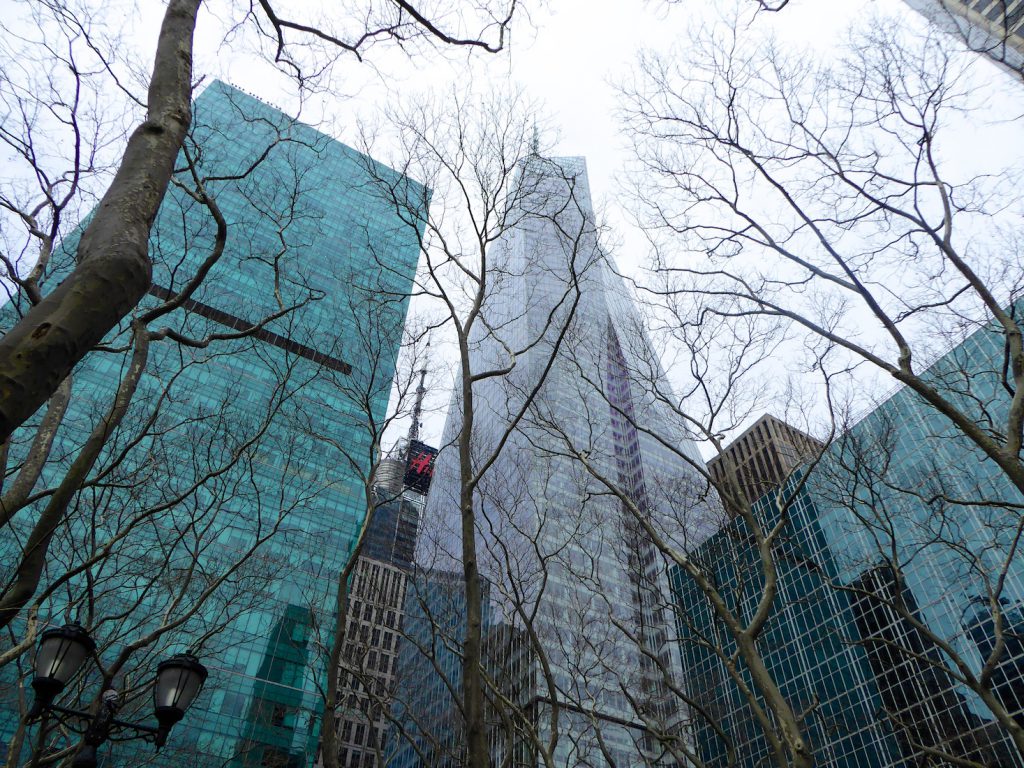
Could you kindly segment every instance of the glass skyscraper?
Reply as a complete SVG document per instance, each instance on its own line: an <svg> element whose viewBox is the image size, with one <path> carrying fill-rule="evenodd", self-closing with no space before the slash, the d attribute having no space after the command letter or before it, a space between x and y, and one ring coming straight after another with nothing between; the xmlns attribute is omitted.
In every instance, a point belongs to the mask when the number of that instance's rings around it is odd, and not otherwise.
<svg viewBox="0 0 1024 768"><path fill-rule="evenodd" d="M909 389L900 389L835 440L793 501L790 520L775 550L781 588L759 648L782 691L797 712L806 712L806 729L818 765L896 767L935 759L936 750L989 767L1020 768L1024 760L978 695L957 679L960 672L951 652L976 676L997 647L996 614L1002 618L1002 647L990 677L991 692L1018 723L1024 715L1024 647L1020 633L1024 593L1024 561L1017 544L1023 498L1000 469L947 420ZM767 744L747 704L719 661L694 637L719 637L727 650L733 644L696 586L675 569L685 675L691 693L735 740L741 765L752 766L767 755ZM1003 386L1004 338L996 327L983 326L928 367L923 376L973 419L998 433L1010 401ZM764 579L753 544L736 519L693 552L737 601L740 612L748 610ZM726 765L725 745L709 725L697 720L695 739L700 755L713 766ZM757 502L754 511L770 524L778 516L774 492Z"/></svg>
<svg viewBox="0 0 1024 768"><path fill-rule="evenodd" d="M464 734L456 694L462 683L461 657L459 651L465 639L468 615L461 573L454 571L419 569L410 575L407 584L401 638L398 645L397 670L391 714L392 722L382 753L389 768L462 768L466 759ZM489 629L490 615L486 607L483 616L485 631ZM486 601L490 588L486 581L483 588Z"/></svg>
<svg viewBox="0 0 1024 768"><path fill-rule="evenodd" d="M1024 765L977 694L955 679L956 666L946 651L885 604L896 601L895 569L902 580L902 600L909 610L976 675L980 673L992 646L993 616L1002 613L1006 643L992 679L995 696L1020 717L1015 690L1024 661L1014 634L1024 602L1024 559L1017 544L1023 498L1002 471L943 416L912 391L904 387L835 440L812 479L812 491L822 531L835 558L838 583L852 587L853 605L865 646L877 671L904 667L903 673L879 676L879 690L888 710L907 727L902 728L905 748L915 751L912 745L959 744L952 750L1002 767ZM979 329L932 364L922 375L976 423L985 424L996 436L1005 422L1010 401L1003 384L1005 340L997 328L989 324ZM895 646L908 647L915 657L892 651Z"/></svg>
<svg viewBox="0 0 1024 768"><path fill-rule="evenodd" d="M813 748L816 765L838 768L880 768L903 764L890 724L880 714L883 704L865 649L857 645L856 617L849 596L833 587L837 568L818 521L818 512L805 488L793 493L799 482L792 480L786 492L791 500L789 523L775 548L779 587L774 606L758 645L766 667L795 712L806 713L805 732ZM736 641L715 615L712 607L697 584L675 565L670 577L679 606L677 615L686 689L702 710L691 719L695 749L705 764L718 768L733 764L747 768L768 764L773 759L770 746L745 695L729 675L713 646L735 655ZM758 605L764 580L760 555L743 519L736 517L691 553L740 620L749 621ZM754 503L754 512L768 530L779 521L778 492L771 492ZM739 662L738 670L748 690L756 690L747 668ZM734 750L734 763L729 763L729 748ZM730 742L719 737L723 730Z"/></svg>
<svg viewBox="0 0 1024 768"><path fill-rule="evenodd" d="M532 389L539 392L476 489L477 535L481 572L490 585L484 667L519 715L522 741L513 744L498 712L490 711L492 751L514 755L517 766L539 763L531 743L549 744L557 736L552 758L557 766L629 766L673 764L652 731L671 732L682 716L664 682L679 668L671 633L666 572L658 551L620 499L607 492L607 482L619 488L665 538L680 545L687 531L704 524L701 507L693 503L694 476L686 460L700 462L698 451L676 418L650 394L657 388L669 392L660 364L610 257L599 245L585 161L581 158L544 158L534 155L523 160L507 212L510 227L488 248L490 290L470 339L473 374L513 366L509 374L484 377L474 383L473 464L478 467L497 449ZM456 386L416 551L421 567L459 572L459 461L453 441L462 429L463 405ZM667 446L632 426L657 422Z"/></svg>
<svg viewBox="0 0 1024 768"><path fill-rule="evenodd" d="M325 644L332 631L337 580L365 514L364 480L371 462L370 423L383 423L419 248L415 233L375 191L379 181L406 192L425 209L427 193L420 185L225 83L213 82L195 100L190 154L226 222L223 254L191 297L150 329L164 336L152 342L148 365L129 414L96 467L114 467L88 484L73 506L78 521L58 530L41 587L58 584L40 605L39 617L47 624L78 620L92 632L106 661L162 622L181 621L133 658L132 680L115 679L116 686L144 683L159 658L191 647L211 671L205 689L158 759L161 765L312 766L318 741ZM146 309L178 293L218 247L217 224L201 200L172 185L155 224L150 244L155 273ZM123 334L75 370L74 397L43 482L60 478L97 417L105 411L126 365ZM149 758L150 748L108 743L105 765L141 765ZM5 668L2 733L6 742L16 728L14 665ZM33 515L25 513L0 541L9 569ZM87 567L91 543L113 539L131 521L133 533L96 564ZM127 705L123 716L148 717L145 695ZM178 166L183 187L194 187L182 155ZM197 612L188 610L209 586L214 589ZM205 341L209 344L178 344L175 335ZM76 567L80 574L64 583L55 580ZM72 254L77 236L71 236L64 251ZM144 525L131 517L148 511Z"/></svg>

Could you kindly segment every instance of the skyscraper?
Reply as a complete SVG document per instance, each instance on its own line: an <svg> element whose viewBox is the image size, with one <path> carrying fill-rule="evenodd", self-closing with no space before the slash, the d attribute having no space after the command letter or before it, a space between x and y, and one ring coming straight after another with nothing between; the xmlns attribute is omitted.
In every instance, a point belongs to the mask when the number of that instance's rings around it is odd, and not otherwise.
<svg viewBox="0 0 1024 768"><path fill-rule="evenodd" d="M874 687L878 690L883 712L894 725L895 737L905 760L921 759L925 748L940 748L961 758L972 760L981 765L1014 768L1020 764L1014 749L990 714L986 717L968 706L968 700L946 668L940 647L890 605L894 600L892 574L886 566L880 566L861 575L852 585L859 593L852 601L858 632L857 640L862 644L874 672ZM1001 683L1008 668L1015 675L1011 684L1020 687L1021 646L1012 643L1003 656ZM918 621L924 619L912 590L904 590L902 600ZM972 635L985 634L985 627L974 625ZM1008 706L1021 706L1016 702L1007 702Z"/></svg>
<svg viewBox="0 0 1024 768"><path fill-rule="evenodd" d="M708 471L717 483L729 483L728 470L734 471L743 495L767 530L779 523L781 499L788 502L788 522L774 550L778 572L778 595L760 641L766 667L791 705L797 712L807 712L806 732L818 763L824 766L888 766L901 759L889 726L878 714L881 702L864 650L855 645L857 624L847 595L831 587L837 567L817 521L818 512L801 481L801 466L815 459L826 447L820 441L766 413L708 462ZM686 689L704 713L693 718L694 747L708 765L726 765L730 746L739 765L753 767L771 759L771 749L748 698L734 682L714 650L714 644L728 654L736 653L736 641L718 619L702 590L676 565L669 572L679 609L677 613ZM736 517L691 552L736 614L749 621L763 584L761 556L744 520ZM757 691L746 669L741 669L747 691ZM729 745L719 737L722 730L733 740Z"/></svg>
<svg viewBox="0 0 1024 768"><path fill-rule="evenodd" d="M933 759L940 752L986 765L1019 768L1024 760L981 696L962 682L963 668L978 675L991 658L990 693L1017 722L1024 716L1024 647L1018 634L1024 594L1024 560L1017 545L1022 497L1000 468L912 389L900 389L833 441L797 496L776 549L780 589L764 639L767 660L780 687L798 711L808 699L817 701L806 722L817 761L824 765L867 764L889 767ZM983 326L936 361L921 375L979 424L1004 424L1009 404L1003 387L1005 340L998 326ZM725 722L755 760L765 750L747 706L705 646L685 643L688 627L729 640L690 581L678 577L687 679L694 696ZM693 553L718 572L719 583L735 584L739 601L764 576L740 521L734 521ZM697 727L697 747L715 765L724 760L721 743L711 728ZM771 494L754 507L769 523L778 514Z"/></svg>
<svg viewBox="0 0 1024 768"><path fill-rule="evenodd" d="M468 614L461 573L453 570L418 568L408 578L391 716L392 722L384 749L388 768L459 768L466 764L465 734L457 694L462 683L461 648L465 640ZM490 630L489 598L492 586L485 580L482 586L485 606L482 616L485 632Z"/></svg>
<svg viewBox="0 0 1024 768"><path fill-rule="evenodd" d="M474 466L480 466L499 446L534 387L539 393L476 488L477 534L481 572L490 583L488 656L483 665L502 667L505 693L532 722L519 724L544 746L557 735L553 758L559 766L647 765L669 763L651 729L671 730L680 716L663 678L678 668L666 610L668 589L663 563L647 533L599 478L620 487L661 533L677 543L693 505L680 498L692 489L694 475L687 464L701 459L678 420L651 395L655 386L670 391L616 267L599 244L584 159L533 156L522 162L508 220L516 222L488 249L492 287L472 336L470 358L473 374L515 364L509 375L484 377L474 384ZM461 432L463 407L456 387L425 515L417 557L423 564L458 569L460 468L453 440ZM493 748L530 759L531 750L494 736ZM656 422L671 449L633 426ZM533 631L532 648L523 648L523 629ZM552 735L551 712L558 714L557 733Z"/></svg>
<svg viewBox="0 0 1024 768"><path fill-rule="evenodd" d="M850 586L862 642L871 660L883 703L901 725L898 735L905 748L919 756L924 748L949 745L955 755L977 754L983 763L1018 767L1024 763L980 695L960 682L950 652L978 675L995 644L990 640L996 614L1001 614L1007 640L990 679L994 695L1018 719L1022 645L1012 638L1024 597L1024 560L1017 544L1022 496L1003 471L942 414L909 388L902 388L835 439L812 478L810 488L821 528L836 565L838 585ZM1009 406L1003 383L1004 337L996 324L984 325L935 361L921 376L978 424L1004 424ZM914 621L893 608L901 603ZM928 631L913 626L919 621Z"/></svg>
<svg viewBox="0 0 1024 768"><path fill-rule="evenodd" d="M774 549L779 587L773 608L758 643L766 667L794 711L806 713L803 724L817 764L826 768L888 768L902 764L903 756L883 713L883 700L865 649L857 645L857 618L848 595L833 587L837 566L817 520L818 512L797 473L785 487L770 492L753 502L753 511L768 530L780 521L779 494L790 501L787 524ZM754 768L772 761L771 748L747 695L726 670L715 648L729 655L737 653L736 640L716 616L712 605L696 583L678 566L672 566L671 577L679 608L677 615L686 689L701 710L692 720L695 749L706 765ZM692 552L733 612L748 622L759 604L763 582L761 555L744 519L736 517ZM737 665L747 691L757 692L747 667ZM729 762L729 748L733 749L734 764ZM723 731L730 741L720 738Z"/></svg>
<svg viewBox="0 0 1024 768"><path fill-rule="evenodd" d="M1019 76L1024 70L1024 0L904 0L907 4L937 26L963 40L970 49L986 55Z"/></svg>
<svg viewBox="0 0 1024 768"><path fill-rule="evenodd" d="M225 220L223 234L201 200L172 185L154 226L150 246L155 271L148 307L177 294L222 243L224 251L196 291L160 323L168 332L151 343L149 362L130 416L110 441L108 451L117 460L102 497L93 491L80 502L95 514L57 533L44 584L79 566L82 570L42 604L38 618L45 623L79 619L111 655L168 617L184 617L161 641L194 650L211 670L205 691L169 743L163 760L174 764L303 768L312 765L318 740L321 684L327 675L320 650L332 623L337 578L349 555L366 510L361 473L368 473L373 442L367 425L381 423L390 393L409 291L419 252L415 236L374 193L376 177L423 196L423 187L230 85L214 81L195 101L190 154ZM46 478L59 478L93 422L107 407L127 359L116 347L93 353L75 373L75 395ZM86 568L87 543L116 535L129 515L152 509L149 520L106 559ZM106 756L110 765L140 765L143 756L129 745L112 744ZM0 545L16 557L23 530L16 529ZM202 593L196 582L216 589L196 613L186 613ZM242 564L221 583L213 579L236 560ZM13 711L6 710L5 736L16 727ZM175 336L200 340L196 346L169 340ZM9 689L0 707L17 702Z"/></svg>
<svg viewBox="0 0 1024 768"><path fill-rule="evenodd" d="M783 421L769 414L765 414L728 445L723 451L708 462L708 471L720 488L729 481L728 467L732 467L747 502L751 504L766 494L782 486L793 471L803 463L813 458L825 448L822 443Z"/></svg>

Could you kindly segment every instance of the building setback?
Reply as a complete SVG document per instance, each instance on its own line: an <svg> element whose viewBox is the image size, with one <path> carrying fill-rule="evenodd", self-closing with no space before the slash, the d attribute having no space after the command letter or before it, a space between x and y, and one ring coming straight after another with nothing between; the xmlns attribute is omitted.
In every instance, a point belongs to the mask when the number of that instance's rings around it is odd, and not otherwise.
<svg viewBox="0 0 1024 768"><path fill-rule="evenodd" d="M117 438L145 423L145 407L166 396L158 419L120 466L156 467L160 480L112 490L115 509L136 510L189 488L233 451L242 458L155 519L151 529L197 526L186 517L214 510L201 519L202 551L193 562L185 551L136 537L124 560L156 572L193 563L213 574L276 529L223 590L252 586L236 597L212 598L205 609L167 636L171 653L193 647L210 671L205 689L160 756L165 765L305 768L314 764L322 709L323 643L330 634L336 582L365 514L362 473L368 472L372 445L367 424L383 422L419 249L415 235L372 190L377 175L421 197L424 188L265 103L222 82L213 82L194 100L193 154L228 225L224 254L192 296L160 323L195 339L247 329L289 304L298 307L244 339L219 339L197 349L166 340L152 343L149 364L136 400L141 416L127 418ZM172 185L154 226L149 249L155 265L150 305L178 293L212 251L216 226L205 207ZM122 355L96 352L75 373L75 397L58 444L72 451L107 405L125 361ZM74 580L39 611L43 623L67 621L64 607L87 585ZM128 609L142 633L162 610L157 589ZM104 766L141 766L144 753L125 743L106 746ZM137 577L114 568L102 574L111 595L134 596ZM54 568L75 565L75 531L55 543ZM13 692L0 696L0 737L6 739L14 727ZM96 626L93 636L103 644L115 624ZM118 521L94 520L99 537ZM243 442L267 422L258 442ZM331 445L347 448L354 465ZM101 602L95 615L114 612ZM89 614L70 609L85 624ZM71 252L77 232L64 245Z"/></svg>
<svg viewBox="0 0 1024 768"><path fill-rule="evenodd" d="M717 487L728 488L732 481L732 472L736 477L739 488L749 505L771 491L782 486L790 475L803 463L813 460L825 448L822 443L776 417L765 414L726 447L723 451L708 462L708 470Z"/></svg>

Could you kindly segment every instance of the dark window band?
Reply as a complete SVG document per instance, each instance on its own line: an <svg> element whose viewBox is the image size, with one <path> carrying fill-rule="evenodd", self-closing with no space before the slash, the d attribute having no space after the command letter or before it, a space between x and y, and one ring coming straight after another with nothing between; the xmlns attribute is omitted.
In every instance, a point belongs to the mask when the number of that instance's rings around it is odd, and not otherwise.
<svg viewBox="0 0 1024 768"><path fill-rule="evenodd" d="M291 339L259 327L251 334L256 338L296 355L306 358L318 364L346 375L351 374L351 365L334 357L325 354ZM252 328L252 323L213 307L190 299L185 299L181 304L181 308L241 332ZM165 301L173 298L176 294L162 286L153 283L149 290L150 294Z"/></svg>

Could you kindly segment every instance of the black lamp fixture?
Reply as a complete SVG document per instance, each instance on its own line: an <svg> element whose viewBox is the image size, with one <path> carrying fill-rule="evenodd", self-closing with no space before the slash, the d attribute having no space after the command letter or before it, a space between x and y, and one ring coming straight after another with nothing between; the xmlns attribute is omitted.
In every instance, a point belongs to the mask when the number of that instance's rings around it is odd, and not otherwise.
<svg viewBox="0 0 1024 768"><path fill-rule="evenodd" d="M156 718L160 724L159 733L154 742L158 749L162 747L171 728L182 719L186 711L191 705L204 685L208 675L206 668L192 654L179 654L158 664L156 683L154 689L154 706Z"/></svg>
<svg viewBox="0 0 1024 768"><path fill-rule="evenodd" d="M87 658L95 652L95 643L84 629L75 622L58 629L48 629L41 634L35 662L35 673L32 684L35 696L34 706L28 717L33 719L41 715L44 709L50 706L57 695L61 693L68 683L80 669Z"/></svg>
<svg viewBox="0 0 1024 768"><path fill-rule="evenodd" d="M57 705L53 702L81 668L86 659L95 655L96 644L79 624L72 623L58 629L48 629L41 634L36 656L35 673L32 684L35 695L34 704L28 715L30 722L53 714L67 728L82 735L82 744L72 764L72 768L96 768L98 747L114 736L119 741L139 739L153 743L158 750L165 744L170 731L183 717L203 687L208 675L204 666L192 654L179 654L159 663L154 688L154 712L159 726L119 720L115 716L120 704L120 693L106 686L101 693L101 708L96 714Z"/></svg>

